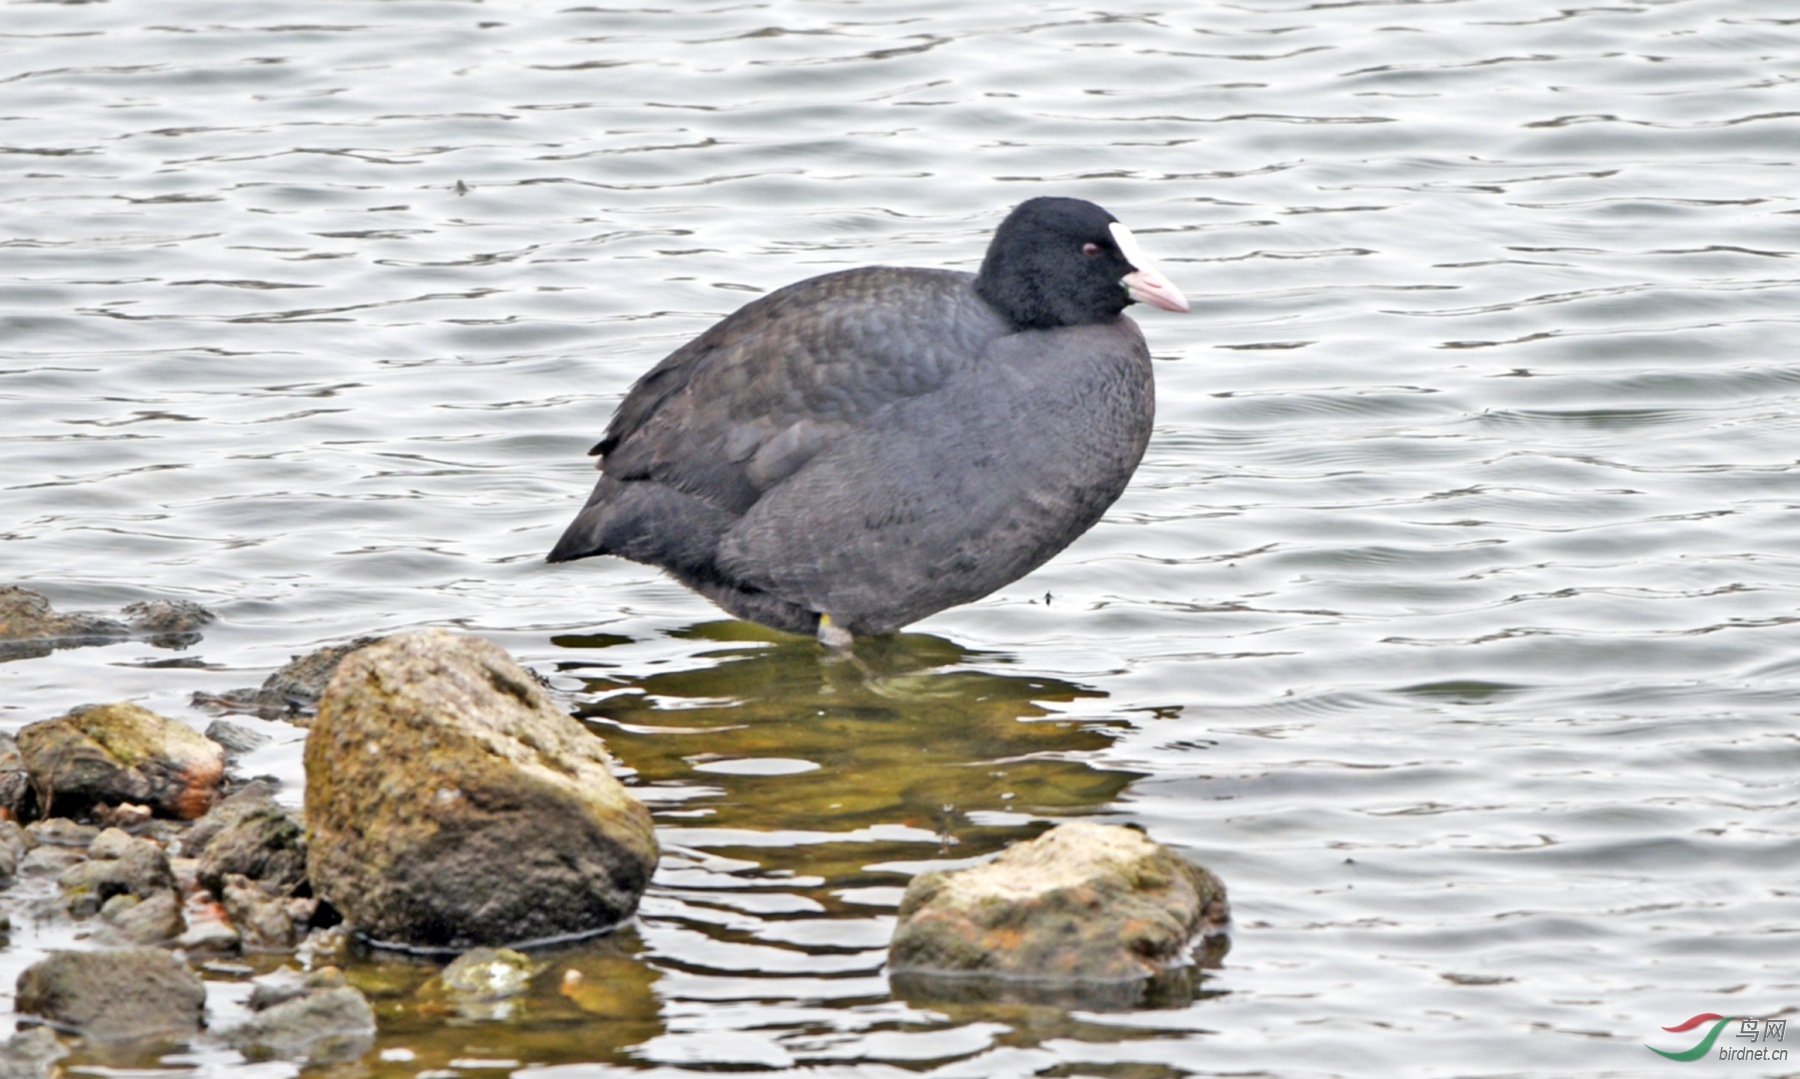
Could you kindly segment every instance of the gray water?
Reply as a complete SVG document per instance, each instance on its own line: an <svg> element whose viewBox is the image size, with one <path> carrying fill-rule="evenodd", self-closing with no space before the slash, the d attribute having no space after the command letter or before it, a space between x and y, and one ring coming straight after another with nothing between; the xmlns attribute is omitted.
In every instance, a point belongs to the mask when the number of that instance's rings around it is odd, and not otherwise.
<svg viewBox="0 0 1800 1079"><path fill-rule="evenodd" d="M1665 1061L1698 1037L1660 1030L1702 1012L1774 1018L1800 1011L1800 556L1795 540L1800 389L1800 24L1790 0L1281 2L1019 7L919 0L614 6L496 2L7 2L0 13L0 575L78 611L167 596L202 602L221 618L185 652L126 643L0 664L0 721L9 731L87 701L129 699L203 726L188 695L255 683L292 654L360 634L443 625L488 635L541 672L606 739L658 816L667 857L638 924L593 950L547 961L602 966L618 987L611 1005L429 1021L361 970L384 1018L378 1046L352 1074L589 1076L773 1069L814 1076L1796 1075L1794 1062ZM1093 198L1128 223L1195 304L1192 316L1142 313L1160 379L1156 438L1130 490L1093 532L1032 577L875 647L867 678L821 660L816 645L747 630L650 570L605 558L552 568L540 560L592 482L585 451L636 374L754 294L830 268L876 263L972 268L1008 206L1045 192ZM917 1000L891 990L880 967L895 902L911 872L965 862L1074 815L1132 824L1213 868L1231 887L1237 927L1224 966L1183 990L1121 1009ZM293 1064L247 1064L211 1036L104 1074L287 1076ZM246 719L278 739L242 764L300 787L298 728ZM81 930L21 925L0 957L0 992L24 965ZM242 1009L244 969L211 970L214 1018Z"/></svg>

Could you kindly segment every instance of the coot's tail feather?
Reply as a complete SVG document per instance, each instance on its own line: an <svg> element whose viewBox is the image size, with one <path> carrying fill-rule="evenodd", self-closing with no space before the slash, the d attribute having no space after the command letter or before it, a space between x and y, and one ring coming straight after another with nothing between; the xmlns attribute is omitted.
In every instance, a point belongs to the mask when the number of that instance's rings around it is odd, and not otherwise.
<svg viewBox="0 0 1800 1079"><path fill-rule="evenodd" d="M701 593L734 615L793 633L812 635L818 624L818 613L724 573L718 564L718 550L723 537L738 518L704 500L653 481L621 481L602 477L590 501L550 551L546 561L563 562L605 553L663 568L688 587Z"/></svg>
<svg viewBox="0 0 1800 1079"><path fill-rule="evenodd" d="M593 498L564 532L547 557L548 562L562 562L605 553L671 569L679 574L713 576L718 544L734 518L704 500L652 481L624 482L602 477Z"/></svg>

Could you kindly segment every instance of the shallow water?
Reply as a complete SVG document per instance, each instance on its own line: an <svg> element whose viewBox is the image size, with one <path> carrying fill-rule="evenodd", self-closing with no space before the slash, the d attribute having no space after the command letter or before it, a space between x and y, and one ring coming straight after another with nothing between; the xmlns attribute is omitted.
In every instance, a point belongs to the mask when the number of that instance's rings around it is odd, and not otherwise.
<svg viewBox="0 0 1800 1079"><path fill-rule="evenodd" d="M361 634L443 624L486 634L544 673L608 741L657 812L667 857L637 925L602 944L546 957L542 991L502 1015L449 1014L408 1003L430 966L375 960L352 972L384 1017L372 1073L617 1075L773 1068L815 1075L1636 1075L1682 1068L1650 1053L1696 1040L1660 1030L1701 1012L1770 1017L1800 1010L1800 755L1796 501L1800 20L1776 0L1693 0L1566 8L1534 0L1013 8L908 0L617 7L498 2L36 3L0 3L0 577L82 610L165 596L203 602L222 618L182 653L125 643L0 664L0 722L11 730L87 701L129 699L203 725L188 695L255 683L295 652ZM1158 362L1158 432L1133 486L1098 528L1036 575L871 648L869 676L734 622L648 569L604 559L553 568L540 560L592 481L585 451L636 374L753 294L829 268L882 262L972 268L1008 206L1043 192L1094 198L1128 223L1195 303L1192 316L1141 315ZM908 1000L880 971L895 902L911 872L966 861L1074 815L1136 824L1213 868L1231 887L1237 928L1223 968L1120 1009ZM205 1038L152 1059L99 1062L134 1074L279 1075ZM0 955L0 990L69 927L28 923ZM299 730L264 723L279 741L243 763L299 787ZM215 1023L230 1016L270 957L212 972ZM1688 1064L1695 1074L1796 1074L1792 1061ZM559 993L571 966L606 993Z"/></svg>

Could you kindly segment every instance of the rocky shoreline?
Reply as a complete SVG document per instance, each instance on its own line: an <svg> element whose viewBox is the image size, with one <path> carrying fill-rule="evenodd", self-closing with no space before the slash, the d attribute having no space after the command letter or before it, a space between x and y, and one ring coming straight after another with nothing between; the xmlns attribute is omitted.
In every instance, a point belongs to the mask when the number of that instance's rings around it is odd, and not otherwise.
<svg viewBox="0 0 1800 1079"><path fill-rule="evenodd" d="M8 893L18 881L40 881L29 915L74 919L84 946L51 954L19 975L16 1011L44 1022L0 1046L0 1074L51 1075L70 1035L98 1044L194 1036L204 1028L249 1059L346 1062L370 1050L378 1024L370 1003L339 967L373 945L452 960L422 991L477 1011L524 991L541 966L517 949L604 934L632 917L659 860L651 814L617 779L602 741L553 702L535 676L483 639L434 630L347 641L295 659L257 688L195 697L195 706L282 719L307 728L305 812L282 805L273 781L232 776L230 760L267 736L218 718L205 733L127 701L82 707L0 738L0 911L27 912ZM1076 821L959 872L920 874L903 899L887 963L895 992L916 1000L1057 998L1132 1007L1196 966L1218 965L1229 917L1223 885L1208 872L1129 829ZM62 616L21 589L0 589L0 639L19 646L88 644L129 623L98 616ZM248 955L266 957L243 1018L210 1018L196 966ZM593 992L573 968L558 991L577 1002ZM185 633L206 622L193 611L171 605Z"/></svg>
<svg viewBox="0 0 1800 1079"><path fill-rule="evenodd" d="M215 1033L246 1055L321 1062L354 1058L371 1045L375 1013L333 963L373 944L452 957L476 945L564 940L607 932L632 916L658 859L650 813L614 777L603 743L553 703L534 677L489 642L440 630L359 639L296 658L257 689L196 699L196 705L282 718L308 727L306 813L281 805L273 782L229 775L231 753L255 747L257 732L217 719L203 736L185 723L125 702L85 706L0 737L0 912L13 885L24 879L55 880L55 892L23 916L72 918L91 947L52 953L19 975L15 1009L57 1031L102 1044L194 1035L206 1025L204 986L191 967L214 958L262 954L294 957L252 993L250 1018ZM128 623L98 615L62 615L34 592L0 589L0 638L23 652L106 642L134 632ZM57 1057L39 1032L23 1032L0 1049L5 1074L43 1074ZM507 959L479 955L450 986L480 983L485 964L504 970ZM172 606L189 628L211 618Z"/></svg>

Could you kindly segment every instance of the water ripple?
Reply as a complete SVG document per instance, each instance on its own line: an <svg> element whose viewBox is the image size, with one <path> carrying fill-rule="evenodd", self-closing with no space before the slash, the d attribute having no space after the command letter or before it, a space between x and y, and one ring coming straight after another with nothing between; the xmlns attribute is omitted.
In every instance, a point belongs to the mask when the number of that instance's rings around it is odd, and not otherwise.
<svg viewBox="0 0 1800 1079"><path fill-rule="evenodd" d="M191 720L188 695L243 685L315 643L418 625L465 625L531 659L604 733L659 818L667 854L640 925L591 962L618 991L603 1022L559 994L479 1033L527 1068L676 1074L748 1066L832 1074L1159 1074L1267 1071L1277 1058L1336 1073L1626 1074L1661 1027L1698 1009L1778 1011L1792 974L1777 947L1793 898L1767 872L1796 856L1793 629L1800 596L1791 525L1799 411L1791 155L1800 24L1775 0L1585 6L1378 0L1019 11L925 0L880 9L818 0L695 8L276 2L247 16L195 1L9 5L0 39L0 442L8 451L7 577L77 610L187 595L221 614L180 668L130 642L0 664L12 728L100 697L136 700ZM539 556L593 477L583 453L638 373L747 298L811 273L872 262L972 268L1007 205L1052 191L1093 197L1133 226L1195 301L1191 318L1142 317L1160 377L1156 438L1132 488L1092 534L1026 581L887 644L868 683L731 622L653 572L618 562L545 569ZM1174 1000L1109 1014L996 1002L907 1003L876 970L906 875L966 863L1064 816L1130 821L1206 861L1230 882L1239 920L1227 965ZM381 1036L422 1072L467 1062L469 1031L406 1019ZM55 941L18 918L1 980ZM203 1039L192 1070L240 1077L256 1066ZM296 781L300 732L251 765Z"/></svg>

